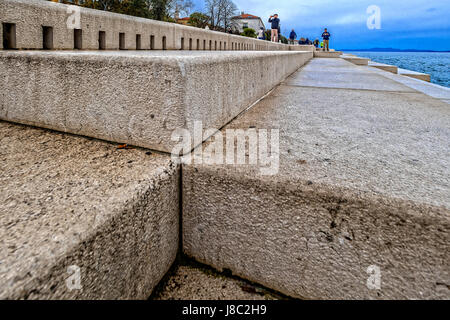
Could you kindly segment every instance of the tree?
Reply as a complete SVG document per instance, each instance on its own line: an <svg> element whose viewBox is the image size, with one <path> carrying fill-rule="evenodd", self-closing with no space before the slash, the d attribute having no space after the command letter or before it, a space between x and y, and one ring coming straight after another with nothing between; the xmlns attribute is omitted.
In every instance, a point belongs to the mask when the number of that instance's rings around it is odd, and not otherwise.
<svg viewBox="0 0 450 320"><path fill-rule="evenodd" d="M250 28L244 28L244 32L241 35L246 37L255 38L257 37L257 35L254 29Z"/></svg>
<svg viewBox="0 0 450 320"><path fill-rule="evenodd" d="M222 29L226 31L232 26L232 17L236 15L237 10L237 6L230 0L205 0L206 13L210 18L210 24L212 29L217 30Z"/></svg>
<svg viewBox="0 0 450 320"><path fill-rule="evenodd" d="M113 8L117 8L120 3L120 1L118 0L94 0L94 2L97 2L101 9L107 11L112 11Z"/></svg>
<svg viewBox="0 0 450 320"><path fill-rule="evenodd" d="M146 0L149 12L152 19L163 21L164 20L168 17L168 4L169 0Z"/></svg>
<svg viewBox="0 0 450 320"><path fill-rule="evenodd" d="M206 14L209 16L210 20L210 25L213 30L216 28L217 13L218 5L218 1L220 0L205 0L205 4Z"/></svg>
<svg viewBox="0 0 450 320"><path fill-rule="evenodd" d="M147 5L146 0L123 0L121 3L120 7L118 8L118 12L121 13L138 17L149 18L151 17L150 12L148 9Z"/></svg>
<svg viewBox="0 0 450 320"><path fill-rule="evenodd" d="M232 19L235 16L238 9L236 5L230 0L222 0L221 3L221 11L220 9L221 15L221 23L223 24L223 28L226 30L233 26Z"/></svg>
<svg viewBox="0 0 450 320"><path fill-rule="evenodd" d="M83 6L85 7L102 10L105 11L111 11L116 12L122 1L118 0L85 0Z"/></svg>
<svg viewBox="0 0 450 320"><path fill-rule="evenodd" d="M148 0L85 0L82 6L86 7L101 10L108 11L130 15L139 17L150 18L151 16L150 12L148 8Z"/></svg>
<svg viewBox="0 0 450 320"><path fill-rule="evenodd" d="M195 12L190 15L190 20L189 18L188 24L195 27L202 28L202 29L206 27L207 26L210 19L210 17L202 13L198 12Z"/></svg>

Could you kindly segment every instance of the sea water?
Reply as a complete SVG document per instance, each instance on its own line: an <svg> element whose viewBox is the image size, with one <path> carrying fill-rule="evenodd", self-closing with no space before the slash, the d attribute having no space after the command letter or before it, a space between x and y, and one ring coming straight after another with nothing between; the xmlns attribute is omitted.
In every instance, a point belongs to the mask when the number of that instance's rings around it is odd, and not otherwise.
<svg viewBox="0 0 450 320"><path fill-rule="evenodd" d="M446 87L450 87L450 53L430 52L349 52L360 57L365 57L370 59L375 62L393 65L401 68L431 75L431 82Z"/></svg>

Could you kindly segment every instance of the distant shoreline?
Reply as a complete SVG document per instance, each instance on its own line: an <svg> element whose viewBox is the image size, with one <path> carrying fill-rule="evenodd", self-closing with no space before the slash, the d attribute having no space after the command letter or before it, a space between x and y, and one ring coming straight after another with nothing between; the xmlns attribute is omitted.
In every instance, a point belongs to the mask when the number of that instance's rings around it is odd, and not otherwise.
<svg viewBox="0 0 450 320"><path fill-rule="evenodd" d="M427 53L449 53L450 51L446 51L426 50L406 49L402 50L404 49L385 48L374 48L370 49L342 49L338 50L341 51L366 52L397 52L404 53L402 52L422 53L420 52Z"/></svg>

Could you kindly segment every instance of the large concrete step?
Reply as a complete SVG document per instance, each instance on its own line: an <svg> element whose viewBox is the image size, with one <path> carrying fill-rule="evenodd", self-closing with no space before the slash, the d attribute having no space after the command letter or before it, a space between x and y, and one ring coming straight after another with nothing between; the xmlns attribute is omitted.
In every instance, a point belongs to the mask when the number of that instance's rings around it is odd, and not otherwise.
<svg viewBox="0 0 450 320"><path fill-rule="evenodd" d="M177 142L171 140L174 129L181 128L192 130L195 121L202 121L205 126L219 129L312 58L313 52L296 51L258 52L130 51L86 52L74 51L0 51L0 85L2 89L0 96L0 119L122 143L126 143L169 153Z"/></svg>
<svg viewBox="0 0 450 320"><path fill-rule="evenodd" d="M0 253L0 299L147 299L154 288L169 269L175 259L179 245L179 169L168 157L150 153L139 149L120 149L114 144L7 123L0 122L0 240L2 249Z"/></svg>
<svg viewBox="0 0 450 320"><path fill-rule="evenodd" d="M405 76L402 74L397 74L387 73L381 70L374 69L372 72L381 75L386 78L390 79L405 86L417 91L421 92L428 96L435 98L447 103L450 103L450 88L445 87L419 79L412 77Z"/></svg>
<svg viewBox="0 0 450 320"><path fill-rule="evenodd" d="M237 275L295 297L327 299L449 299L450 223L449 163L450 115L448 105L367 68L359 67L338 59L314 59L266 98L235 120L206 144L203 163L192 163L183 167L183 249L186 254L219 270L228 269ZM279 155L279 171L273 175L265 175L261 168L271 165L277 169L276 162L240 165L208 164L216 142L229 135L225 129L279 129L279 150L271 151ZM332 75L339 70L346 78L337 82ZM316 79L317 67L321 70L322 80ZM368 81L361 88L361 77ZM245 156L250 157L253 153L247 149Z"/></svg>
<svg viewBox="0 0 450 320"><path fill-rule="evenodd" d="M398 70L398 74L400 75L409 77L424 81L429 82L431 82L431 78L430 74L427 74L405 69L399 68Z"/></svg>
<svg viewBox="0 0 450 320"><path fill-rule="evenodd" d="M344 54L344 55L339 56L343 59L356 65L367 66L370 60L371 59L366 58L358 57L357 56Z"/></svg>
<svg viewBox="0 0 450 320"><path fill-rule="evenodd" d="M342 52L338 51L315 51L314 53L314 57L317 58L339 58L342 54Z"/></svg>
<svg viewBox="0 0 450 320"><path fill-rule="evenodd" d="M396 74L398 73L398 67L396 66L385 64L380 63L371 61L369 61L368 64L368 66L382 70Z"/></svg>
<svg viewBox="0 0 450 320"><path fill-rule="evenodd" d="M324 58L320 58L313 61L302 68L303 72L297 72L286 80L285 83L291 86L330 88L355 89L385 91L410 92L414 92L415 90L393 79L389 79L385 76L386 72L364 66L357 66L349 62L342 59Z"/></svg>

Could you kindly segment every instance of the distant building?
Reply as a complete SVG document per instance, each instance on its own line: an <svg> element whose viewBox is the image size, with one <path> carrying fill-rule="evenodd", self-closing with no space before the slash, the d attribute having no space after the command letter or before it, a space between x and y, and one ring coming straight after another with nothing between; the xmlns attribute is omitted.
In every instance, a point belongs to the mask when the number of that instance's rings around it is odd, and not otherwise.
<svg viewBox="0 0 450 320"><path fill-rule="evenodd" d="M239 33L243 32L245 28L251 28L257 31L262 27L265 28L265 25L260 17L249 14L242 12L241 15L233 17L232 20L232 27L234 31L238 31Z"/></svg>

